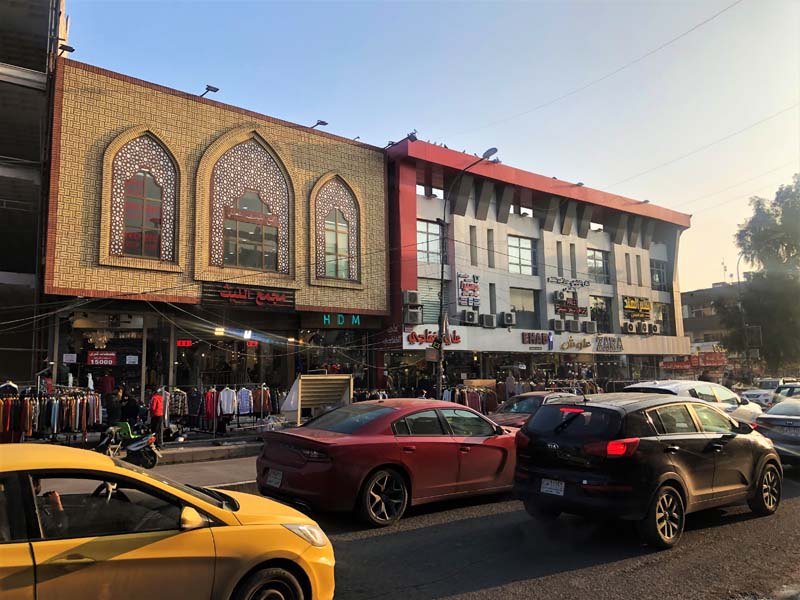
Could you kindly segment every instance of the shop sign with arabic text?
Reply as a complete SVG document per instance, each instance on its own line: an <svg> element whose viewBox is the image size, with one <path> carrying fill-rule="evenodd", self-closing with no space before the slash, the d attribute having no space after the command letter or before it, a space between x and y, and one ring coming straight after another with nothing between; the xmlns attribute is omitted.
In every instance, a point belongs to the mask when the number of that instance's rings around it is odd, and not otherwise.
<svg viewBox="0 0 800 600"><path fill-rule="evenodd" d="M288 290L231 284L203 283L202 296L202 304L227 305L258 309L259 308L294 309L295 303L295 290Z"/></svg>

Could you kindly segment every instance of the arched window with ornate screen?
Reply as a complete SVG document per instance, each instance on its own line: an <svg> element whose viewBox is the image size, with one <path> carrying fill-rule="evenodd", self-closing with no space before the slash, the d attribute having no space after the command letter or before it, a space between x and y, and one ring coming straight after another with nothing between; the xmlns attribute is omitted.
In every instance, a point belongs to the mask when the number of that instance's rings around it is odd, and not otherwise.
<svg viewBox="0 0 800 600"><path fill-rule="evenodd" d="M149 135L143 135L125 144L114 157L112 166L110 255L139 257L169 261L175 261L174 235L176 218L176 168L170 156L157 140Z"/></svg>
<svg viewBox="0 0 800 600"><path fill-rule="evenodd" d="M322 278L358 281L360 277L360 262L359 239L360 231L359 208L352 190L338 177L333 177L320 188L316 196L315 204L316 277Z"/></svg>
<svg viewBox="0 0 800 600"><path fill-rule="evenodd" d="M254 138L234 146L221 155L213 168L211 182L211 235L210 264L216 266L235 267L289 274L290 264L290 196L289 187L283 171L274 157L260 142Z"/></svg>

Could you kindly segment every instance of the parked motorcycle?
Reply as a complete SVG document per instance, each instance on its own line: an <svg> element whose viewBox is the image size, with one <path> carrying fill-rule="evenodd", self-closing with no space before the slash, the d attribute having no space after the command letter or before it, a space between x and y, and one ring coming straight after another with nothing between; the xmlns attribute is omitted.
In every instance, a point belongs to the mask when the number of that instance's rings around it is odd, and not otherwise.
<svg viewBox="0 0 800 600"><path fill-rule="evenodd" d="M155 446L156 438L155 434L133 435L128 426L123 433L121 426L113 426L108 428L94 450L112 457L119 457L122 450L126 453L123 460L148 469L153 468L157 465L158 459L163 456Z"/></svg>

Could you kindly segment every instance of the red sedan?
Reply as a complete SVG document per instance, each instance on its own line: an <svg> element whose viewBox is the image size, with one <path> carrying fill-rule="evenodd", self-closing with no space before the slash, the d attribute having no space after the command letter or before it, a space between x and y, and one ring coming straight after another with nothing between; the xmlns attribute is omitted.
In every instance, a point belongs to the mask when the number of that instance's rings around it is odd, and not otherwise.
<svg viewBox="0 0 800 600"><path fill-rule="evenodd" d="M503 426L521 428L530 417L545 403L550 400L568 397L573 397L573 394L563 392L543 391L532 391L523 393L513 397L498 407L497 411L489 415L494 422Z"/></svg>
<svg viewBox="0 0 800 600"><path fill-rule="evenodd" d="M400 519L407 507L454 497L507 491L511 489L515 463L514 431L504 429L470 408L449 402L415 399L396 399L352 404L328 412L300 427L265 433L263 450L257 461L257 480L261 493L324 510L357 511L370 525L387 526Z"/></svg>

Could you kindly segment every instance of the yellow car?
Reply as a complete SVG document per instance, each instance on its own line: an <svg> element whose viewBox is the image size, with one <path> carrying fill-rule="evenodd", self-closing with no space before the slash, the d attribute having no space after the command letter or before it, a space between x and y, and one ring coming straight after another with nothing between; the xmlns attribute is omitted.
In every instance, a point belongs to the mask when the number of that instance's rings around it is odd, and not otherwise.
<svg viewBox="0 0 800 600"><path fill-rule="evenodd" d="M274 600L331 599L334 593L334 554L330 541L315 522L285 505L254 495L206 489L173 482L156 473L149 473L98 453L50 445L24 444L0 446L0 596L3 600L106 599L111 600L192 599Z"/></svg>

